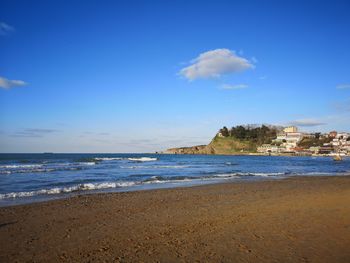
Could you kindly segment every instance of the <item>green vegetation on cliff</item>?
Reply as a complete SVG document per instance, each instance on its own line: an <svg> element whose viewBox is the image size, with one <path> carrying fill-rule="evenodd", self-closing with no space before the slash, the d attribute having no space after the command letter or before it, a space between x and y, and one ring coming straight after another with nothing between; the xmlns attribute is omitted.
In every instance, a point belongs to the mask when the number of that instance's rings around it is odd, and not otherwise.
<svg viewBox="0 0 350 263"><path fill-rule="evenodd" d="M271 143L274 138L275 140L278 129L276 127L263 125L261 126L252 125L244 126L240 125L229 129L223 127L208 146L212 148L215 153L225 154L229 154L243 152L256 152L257 147L265 143Z"/></svg>
<svg viewBox="0 0 350 263"><path fill-rule="evenodd" d="M245 126L239 125L240 126L233 127L229 130L225 127L224 127L220 130L221 136L226 137L230 137L240 141L248 141L256 144L271 143L272 140L276 137L278 129L276 127L272 126L265 126L267 125L257 126L249 125Z"/></svg>
<svg viewBox="0 0 350 263"><path fill-rule="evenodd" d="M243 152L255 152L257 148L256 143L252 141L248 140L240 140L234 137L223 137L215 136L214 138L207 147L212 153L219 154L231 154Z"/></svg>
<svg viewBox="0 0 350 263"><path fill-rule="evenodd" d="M234 154L256 152L257 147L265 143L271 143L272 140L276 138L276 135L278 131L278 128L273 126L265 126L267 125L257 126L250 125L246 126L237 126L230 129L223 127L219 132L212 140L208 145L204 146L199 146L176 148L170 149L167 151L171 153L186 154Z"/></svg>
<svg viewBox="0 0 350 263"><path fill-rule="evenodd" d="M303 148L307 149L311 147L314 147L321 146L325 143L328 143L333 139L328 137L324 138L321 138L317 136L315 138L311 137L313 138L304 137L298 144L299 147L303 147Z"/></svg>

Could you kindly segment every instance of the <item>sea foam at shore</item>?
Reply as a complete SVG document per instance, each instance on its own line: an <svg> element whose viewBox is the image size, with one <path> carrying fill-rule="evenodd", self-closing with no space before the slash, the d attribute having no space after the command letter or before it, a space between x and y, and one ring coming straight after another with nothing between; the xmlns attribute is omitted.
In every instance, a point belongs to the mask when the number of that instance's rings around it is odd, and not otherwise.
<svg viewBox="0 0 350 263"><path fill-rule="evenodd" d="M0 154L0 205L7 205L12 202L16 203L27 202L34 197L41 197L41 199L64 196L69 193L88 193L92 191L123 191L180 186L199 184L205 184L223 181L273 179L278 179L292 176L305 175L345 175L350 173L350 159L338 163L327 157L312 158L308 157L279 157L257 156L217 156L183 155L121 154Z"/></svg>

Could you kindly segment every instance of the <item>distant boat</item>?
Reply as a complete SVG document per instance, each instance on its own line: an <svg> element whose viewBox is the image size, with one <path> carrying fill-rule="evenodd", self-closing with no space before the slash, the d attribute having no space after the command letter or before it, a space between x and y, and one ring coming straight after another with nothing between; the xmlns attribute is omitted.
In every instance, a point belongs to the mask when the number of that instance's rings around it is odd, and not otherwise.
<svg viewBox="0 0 350 263"><path fill-rule="evenodd" d="M339 155L335 155L333 158L334 161L342 161L342 157L338 154Z"/></svg>

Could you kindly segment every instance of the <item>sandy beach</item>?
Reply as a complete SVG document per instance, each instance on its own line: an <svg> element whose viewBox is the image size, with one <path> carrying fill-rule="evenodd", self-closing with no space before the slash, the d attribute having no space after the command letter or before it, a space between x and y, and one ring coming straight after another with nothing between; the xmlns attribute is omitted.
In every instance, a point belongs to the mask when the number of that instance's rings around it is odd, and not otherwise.
<svg viewBox="0 0 350 263"><path fill-rule="evenodd" d="M0 208L0 262L7 262L350 262L350 177L303 177L269 181L218 184L193 187L133 192L84 195L47 202Z"/></svg>

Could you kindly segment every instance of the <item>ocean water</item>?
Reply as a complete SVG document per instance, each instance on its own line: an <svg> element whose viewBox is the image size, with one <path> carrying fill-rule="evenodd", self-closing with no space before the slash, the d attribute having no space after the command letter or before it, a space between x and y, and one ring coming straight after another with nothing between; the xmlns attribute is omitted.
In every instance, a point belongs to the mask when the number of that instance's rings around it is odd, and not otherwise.
<svg viewBox="0 0 350 263"><path fill-rule="evenodd" d="M228 181L243 181L277 179L293 176L307 175L311 176L328 175L350 175L350 159L346 158L341 162L335 162L329 157L283 157L261 156L231 156L197 155L168 155L146 154L0 154L0 206L20 204L64 197L74 194L90 193L110 191L129 191L160 188L165 188L213 183Z"/></svg>

